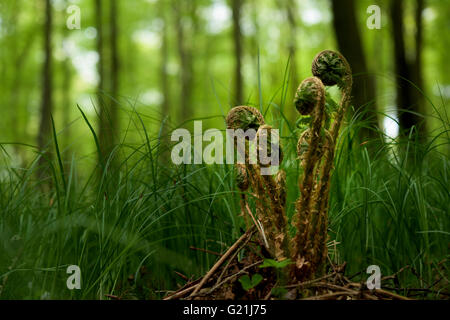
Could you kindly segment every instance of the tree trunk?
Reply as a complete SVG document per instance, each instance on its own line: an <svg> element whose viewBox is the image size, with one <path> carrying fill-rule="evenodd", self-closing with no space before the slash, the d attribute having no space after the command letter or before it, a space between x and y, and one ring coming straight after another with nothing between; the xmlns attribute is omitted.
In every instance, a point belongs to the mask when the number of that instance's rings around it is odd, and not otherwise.
<svg viewBox="0 0 450 320"><path fill-rule="evenodd" d="M258 14L259 9L258 4L258 0L250 0L251 8L251 21L255 30L253 35L250 38L250 48L248 49L251 56L252 62L255 72L255 83L257 83L257 79L258 72L260 72L259 68L259 64L260 32L260 24Z"/></svg>
<svg viewBox="0 0 450 320"><path fill-rule="evenodd" d="M244 104L243 97L243 88L242 67L242 59L243 53L242 44L241 21L240 23L241 15L241 11L243 0L231 0L232 13L233 27L233 36L235 56L235 89L234 104L239 105Z"/></svg>
<svg viewBox="0 0 450 320"><path fill-rule="evenodd" d="M161 1L160 6L160 15L163 20L163 28L161 31L161 35L162 39L160 55L161 55L160 72L160 77L161 89L163 98L161 106L161 111L162 119L167 121L170 114L170 102L169 98L170 94L169 79L167 71L168 61L168 25L167 20L165 3ZM163 141L168 141L167 132L168 122L163 123L162 134Z"/></svg>
<svg viewBox="0 0 450 320"><path fill-rule="evenodd" d="M69 54L64 47L63 49L65 57L60 66L63 77L61 90L62 92L62 118L64 130L64 141L67 147L70 143L70 117L73 105L72 104L72 97L71 93L72 85L72 74L71 59ZM66 39L70 36L69 35L70 31L65 24L60 28L62 35L63 39L64 39L61 43L61 47L63 47L63 42ZM65 18L65 11L61 15ZM69 167L65 168L69 170ZM72 154L71 150L69 153Z"/></svg>
<svg viewBox="0 0 450 320"><path fill-rule="evenodd" d="M104 59L103 36L103 23L102 19L103 13L103 9L101 0L95 0L96 25L97 33L96 42L98 57L99 57L97 65L98 78L97 91L97 102L100 109L100 114L102 114L102 106L103 102L102 99L102 95L104 91ZM102 125L102 117L100 116L100 128Z"/></svg>
<svg viewBox="0 0 450 320"><path fill-rule="evenodd" d="M360 35L358 26L354 0L332 0L333 23L337 41L340 52L346 57L352 69L354 75L353 90L352 89L353 99L352 103L357 112L361 112L361 117L363 121L367 122L367 126L374 127L378 127L378 123L376 111L376 106L375 83L373 76L369 74L363 48L362 40ZM377 135L370 129L361 129L361 139L366 139L373 138Z"/></svg>
<svg viewBox="0 0 450 320"><path fill-rule="evenodd" d="M415 69L415 83L420 90L425 90L424 85L422 69L422 62L423 40L423 12L425 4L423 0L416 0L416 8L415 17L416 23L415 46L415 61L414 65ZM421 114L425 114L424 105L424 97L422 93L417 90L413 90L416 94L416 99L414 100L418 103L417 111L421 113ZM423 120L418 127L419 132L421 139L426 138L427 130L426 122L427 121Z"/></svg>
<svg viewBox="0 0 450 320"><path fill-rule="evenodd" d="M110 63L111 99L110 117L111 121L110 125L109 140L110 144L108 147L111 152L117 142L117 138L119 137L119 120L118 116L119 108L119 75L120 69L118 41L119 33L117 19L118 21L118 12L117 8L119 0L110 0L110 42L111 58Z"/></svg>
<svg viewBox="0 0 450 320"><path fill-rule="evenodd" d="M105 57L104 50L104 42L103 19L103 7L102 0L95 0L96 23L97 35L97 39L96 43L98 56L99 57L97 65L98 78L97 93L97 100L99 111L99 141L100 147L99 162L102 163L104 162L105 150L104 152L105 139L106 123L107 113L105 109L106 107L103 96L105 89L105 66L104 61Z"/></svg>
<svg viewBox="0 0 450 320"><path fill-rule="evenodd" d="M51 45L52 37L52 15L51 0L45 0L45 13L44 36L44 47L45 57L42 72L42 83L40 120L38 138L38 145L39 151L46 153L47 160L51 157L51 153L46 150L47 145L49 141L51 128L52 98L52 43ZM43 164L46 158L42 157L40 163Z"/></svg>
<svg viewBox="0 0 450 320"><path fill-rule="evenodd" d="M289 84L288 88L289 88L287 101L288 103L294 99L295 93L300 83L297 65L297 51L298 47L297 26L297 17L296 13L298 9L295 1L291 0L279 0L280 4L279 3L280 7L284 9L287 18L289 30L289 34L287 48L289 55L289 67L290 71ZM293 108L286 108L285 115L293 119L297 118L297 111Z"/></svg>
<svg viewBox="0 0 450 320"><path fill-rule="evenodd" d="M103 62L104 58L103 49L103 25L102 21L103 11L101 0L95 0L96 22L97 35L96 39L97 51L99 58L97 66L99 78L98 85L98 93L99 105L102 100L100 96L104 89L104 66Z"/></svg>
<svg viewBox="0 0 450 320"><path fill-rule="evenodd" d="M390 16L393 30L394 52L394 60L396 76L396 101L398 113L400 129L400 136L407 137L412 127L420 125L421 117L414 113L420 112L419 107L417 90L407 81L417 82L420 75L420 66L418 67L415 61L409 62L406 55L404 35L403 13L404 9L403 4L403 0L391 0ZM416 45L421 46L422 39L421 31L416 34ZM416 58L420 58L421 47L417 47Z"/></svg>
<svg viewBox="0 0 450 320"><path fill-rule="evenodd" d="M296 15L297 7L295 1L289 0L287 1L286 12L287 16L289 25L289 37L288 50L290 58L290 67L292 76L291 80L296 90L299 84L299 80L296 60L297 44L297 39L296 34L297 22L296 24L297 19Z"/></svg>
<svg viewBox="0 0 450 320"><path fill-rule="evenodd" d="M192 95L193 68L192 65L192 54L190 44L193 41L186 41L187 34L183 20L184 13L183 11L186 1L182 0L176 0L172 3L173 6L177 38L178 53L180 61L181 93L180 105L181 111L180 117L182 121L188 120L192 115L191 105Z"/></svg>
<svg viewBox="0 0 450 320"><path fill-rule="evenodd" d="M11 40L12 42L10 48L14 57L13 62L13 72L12 79L9 90L10 94L9 99L9 106L14 107L16 111L11 114L11 132L12 138L16 141L21 141L23 137L23 133L26 126L20 125L19 120L22 109L22 101L26 101L23 96L22 80L24 72L24 66L31 51L30 49L33 44L35 36L34 32L26 34L26 40L24 45L20 48L18 43L19 37L17 16L21 9L21 1L16 1L14 10L13 11L13 16L10 23L11 33ZM19 156L21 165L25 164L24 154L22 154L23 149L18 144L14 144L13 147L15 153Z"/></svg>
<svg viewBox="0 0 450 320"><path fill-rule="evenodd" d="M108 38L106 38L108 45L108 50L105 49L105 33L103 27L103 4L105 3L100 0L96 0L97 30L97 50L99 55L98 70L99 77L97 97L100 111L99 118L99 139L101 163L106 161L117 142L119 126L118 112L119 72L120 68L118 46L118 9L117 11L118 0L113 0L109 2L109 15L108 19L109 23ZM108 53L108 59L106 59L106 53Z"/></svg>

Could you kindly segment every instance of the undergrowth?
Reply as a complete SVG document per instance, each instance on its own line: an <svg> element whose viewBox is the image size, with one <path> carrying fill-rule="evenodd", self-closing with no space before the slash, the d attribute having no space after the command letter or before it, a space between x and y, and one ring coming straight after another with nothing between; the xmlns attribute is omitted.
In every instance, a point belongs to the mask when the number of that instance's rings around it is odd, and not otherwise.
<svg viewBox="0 0 450 320"><path fill-rule="evenodd" d="M185 283L184 277L196 278L204 274L228 246L245 231L244 218L239 216L241 192L235 189L235 171L232 165L173 165L166 158L168 150L161 136L153 137L140 125L144 137L140 144L119 144L104 164L87 169L78 165L80 156L69 157L63 151L57 153L58 135L55 131L53 147L55 157L48 164L47 177L37 178L40 154L26 167L11 166L8 145L1 144L0 207L0 299L106 299L108 295L129 298L160 298L169 290ZM389 140L379 131L380 139L361 144L357 134L364 125L353 114L339 137L330 189L328 258L336 264L346 261L348 274L360 273L360 279L367 279L366 268L373 264L379 265L383 275L392 274L408 264L412 271L401 274L398 285L402 287L425 287L440 279L449 279L448 255L450 243L449 209L450 197L450 163L448 155L448 144L437 146L434 138L424 145L413 130L407 140ZM302 170L297 161L297 137L292 125L286 122L281 104L279 123L289 129L281 134L284 160L282 166L286 174L286 216L290 221L295 211L295 202L299 195L297 184ZM66 286L68 265L78 265L82 273L82 290L68 290ZM443 129L433 136L448 136L448 123L443 120ZM83 117L91 131L93 141L97 139L88 119Z"/></svg>

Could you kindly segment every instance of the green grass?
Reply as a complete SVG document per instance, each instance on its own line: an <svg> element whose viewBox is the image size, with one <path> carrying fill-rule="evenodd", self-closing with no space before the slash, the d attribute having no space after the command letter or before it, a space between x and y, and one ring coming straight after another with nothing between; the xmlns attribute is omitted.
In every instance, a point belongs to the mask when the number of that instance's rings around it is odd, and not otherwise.
<svg viewBox="0 0 450 320"><path fill-rule="evenodd" d="M448 155L442 153L432 144L421 144L416 140L378 144L371 152L364 146L352 142L353 134L349 131L344 133L336 164L332 185L330 222L331 236L339 242L337 260L347 261L349 274L363 270L371 264L380 265L383 275L390 275L409 264L416 275L404 276L402 286L412 288L423 288L433 283L439 278L445 283L444 277L448 278L449 274L448 261L438 269L437 264L444 259L449 257L450 233L450 211L448 205L450 201L450 175Z"/></svg>
<svg viewBox="0 0 450 320"><path fill-rule="evenodd" d="M1 147L0 188L0 299L104 299L106 294L145 299L163 297L161 290L173 289L185 282L174 271L196 278L204 274L216 259L214 255L192 250L189 246L222 252L242 233L244 223L239 214L239 194L235 186L232 167L228 165L172 165L167 158L167 145L161 135L154 137L146 131L142 118L136 113L136 127L143 139L139 144L120 143L107 160L90 170L80 166L78 156L69 156L59 148L57 131L53 128L53 160L49 165L47 178L37 179L40 155L26 168L12 167L5 147ZM437 146L435 140L421 145L413 134L408 141L384 143L379 140L362 145L356 137L362 124L353 118L341 134L330 198L330 239L338 242L336 250L331 250L331 259L336 262L346 261L348 274L362 272L362 279L366 278L365 269L372 264L379 265L384 276L393 273L406 265L411 265L417 274L406 273L400 277L400 287L426 287L440 277L448 277L448 264L436 269L437 264L448 256L450 240L449 212L450 196L450 163L448 155L441 152L448 149L448 144ZM292 217L298 192L297 181L300 168L295 158L296 132L285 119L282 106L277 106L271 101L275 122L288 128L283 137L285 159L283 164L288 174L288 216ZM66 267L73 264L78 265L82 273L82 290L66 289ZM94 130L83 112L82 116L98 149L98 141ZM436 136L449 134L444 130ZM91 159L94 163L97 155L92 154Z"/></svg>

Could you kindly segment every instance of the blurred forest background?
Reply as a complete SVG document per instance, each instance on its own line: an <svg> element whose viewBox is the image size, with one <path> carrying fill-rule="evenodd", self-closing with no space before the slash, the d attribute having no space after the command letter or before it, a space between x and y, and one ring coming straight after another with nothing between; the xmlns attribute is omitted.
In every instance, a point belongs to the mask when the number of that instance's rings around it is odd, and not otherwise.
<svg viewBox="0 0 450 320"><path fill-rule="evenodd" d="M449 0L32 0L0 0L0 211L0 298L105 298L105 294L127 294L139 298L159 298L165 294L161 290L175 287L183 281L173 270L190 277L203 275L216 258L190 246L221 253L242 231L237 192L230 168L223 166L174 166L159 155L169 146L169 133L177 127L191 128L193 119L203 119L203 128L225 129L224 116L234 105L253 105L263 110L269 122L281 129L287 156L284 162L289 186L296 187L299 167L295 160L297 114L292 102L298 84L311 74L311 61L318 52L327 49L338 50L349 60L354 76L353 101L337 156L330 201L330 233L334 248L329 250L335 263L347 261L351 272L357 272L376 262L387 275L411 263L421 277L404 276L401 285L423 287L448 275L449 268L439 263L448 256L450 182L448 102L450 98L449 52L450 6ZM67 291L65 266L77 263L83 272L83 290ZM366 11L372 4L380 7L381 29L369 29L366 21L375 13ZM293 212L298 189L288 190L289 217ZM69 28L80 10L80 29ZM330 92L334 98L339 92L333 87Z"/></svg>
<svg viewBox="0 0 450 320"><path fill-rule="evenodd" d="M223 128L222 116L231 106L249 103L264 105L272 101L279 104L287 66L289 86L286 101L291 101L296 88L301 80L310 74L310 63L315 54L322 49L339 49L352 65L355 78L354 104L370 127L381 127L392 139L416 125L424 137L431 138L440 123L434 120L436 111L428 104L428 98L441 108L450 97L450 82L447 57L449 42L450 7L448 1L430 0L404 1L256 0L136 1L20 1L2 0L1 5L0 27L1 55L1 88L0 101L4 115L0 120L2 131L1 142L19 142L38 146L39 150L44 150L51 136L50 114L52 114L64 153L76 152L78 157L94 152L95 146L77 108L78 103L99 133L100 145L106 149L122 139L129 119L124 115L134 110L145 115L143 120L150 134L157 134L164 118L168 127L174 127L194 117L217 117L209 125ZM31 161L30 149L16 144L11 152L15 166ZM369 29L365 24L371 15L366 9L374 4L381 8L381 29ZM75 12L67 10L74 3L80 10L80 29L69 30L66 23ZM294 108L287 108L286 116L296 122ZM363 134L372 139L375 132L367 130ZM128 138L133 142L133 130L128 128Z"/></svg>

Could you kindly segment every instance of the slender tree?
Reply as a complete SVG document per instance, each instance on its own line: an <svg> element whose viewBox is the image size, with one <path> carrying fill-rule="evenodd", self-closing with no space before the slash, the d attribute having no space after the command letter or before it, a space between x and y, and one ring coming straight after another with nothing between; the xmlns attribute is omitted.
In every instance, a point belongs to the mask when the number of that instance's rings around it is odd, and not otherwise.
<svg viewBox="0 0 450 320"><path fill-rule="evenodd" d="M96 25L97 33L96 42L98 57L97 70L98 74L97 95L97 100L99 111L99 139L100 147L102 148L104 143L105 138L104 137L106 129L106 115L105 104L103 100L103 97L105 89L105 66L104 62L105 58L104 47L104 41L103 18L103 7L102 0L95 0L95 5ZM99 161L102 162L104 161L104 150L105 149L101 149L101 154L98 156L100 157Z"/></svg>
<svg viewBox="0 0 450 320"><path fill-rule="evenodd" d="M13 55L12 62L14 66L12 76L12 80L10 84L9 94L9 106L15 106L14 112L11 115L11 133L13 137L19 141L23 136L23 132L24 126L19 124L19 118L22 107L22 101L24 101L23 92L23 83L24 67L29 55L31 51L30 49L33 44L35 36L35 32L27 32L25 36L25 41L20 41L19 32L19 28L20 26L17 17L22 7L22 1L14 1L14 8L12 11L12 16L9 23L10 31L8 32L11 36L10 43L11 43L10 48ZM13 147L16 154L20 154L22 150L19 145L15 144ZM20 46L20 42L24 42L22 46Z"/></svg>
<svg viewBox="0 0 450 320"><path fill-rule="evenodd" d="M72 86L72 73L71 62L69 54L65 49L62 41L61 45L64 52L64 58L60 65L63 78L62 81L61 93L62 93L62 104L63 110L62 110L64 133L65 141L67 144L70 140L70 127L69 125L71 109L73 107L72 102L71 92ZM61 27L61 31L63 39L67 39L69 35L69 30L64 23ZM64 3L68 6L68 0Z"/></svg>
<svg viewBox="0 0 450 320"><path fill-rule="evenodd" d="M414 79L416 84L419 88L423 90L424 86L422 66L423 38L423 11L425 7L425 0L416 0L415 20L416 22L415 45L415 60L413 65L415 69L414 74ZM416 100L418 104L417 108L419 113L425 114L424 105L424 95L417 90L415 90ZM420 132L422 137L425 137L427 133L426 121L422 121L419 127Z"/></svg>
<svg viewBox="0 0 450 320"><path fill-rule="evenodd" d="M104 89L104 62L103 33L103 20L102 22L103 11L102 0L95 0L96 27L97 31L96 42L97 51L99 59L98 58L97 69L98 74L97 95L98 105L101 106L102 104L102 96Z"/></svg>
<svg viewBox="0 0 450 320"><path fill-rule="evenodd" d="M187 39L189 36L188 29L185 23L183 23L186 9L185 5L188 1L178 0L174 0L172 3L174 15L177 40L177 47L180 64L181 96L180 102L181 114L181 120L188 120L192 115L192 90L193 88L192 83L193 79L192 50L192 39Z"/></svg>
<svg viewBox="0 0 450 320"><path fill-rule="evenodd" d="M289 56L289 67L290 71L289 84L289 93L293 93L290 96L288 101L292 101L294 99L294 95L300 83L297 64L298 39L297 34L298 19L297 14L297 4L295 0L278 0L279 6L284 12L287 19L288 25L287 49ZM295 118L296 114L295 110L291 108L285 111L288 112L290 117Z"/></svg>
<svg viewBox="0 0 450 320"><path fill-rule="evenodd" d="M259 52L260 40L260 28L261 30L260 23L258 13L259 11L258 0L250 0L249 2L251 10L251 20L254 30L253 34L250 37L250 45L248 50L251 56L252 62L253 67L254 65L255 75L257 75L259 71L259 63L258 63L260 51Z"/></svg>
<svg viewBox="0 0 450 320"><path fill-rule="evenodd" d="M160 57L161 61L160 66L160 78L161 90L163 98L161 106L161 112L163 120L167 120L170 114L170 92L168 72L168 59L169 55L168 46L168 26L166 14L165 2L162 1L159 8L161 17L163 22L161 33L161 46ZM163 125L163 138L166 139L167 129L167 123Z"/></svg>
<svg viewBox="0 0 450 320"><path fill-rule="evenodd" d="M51 124L52 102L52 24L52 9L50 0L45 0L45 12L44 35L44 62L42 70L42 81L41 102L40 119L38 137L38 147L41 152L47 151L45 150L50 136ZM46 158L52 157L50 152L46 152ZM42 164L45 158L41 158L41 162Z"/></svg>
<svg viewBox="0 0 450 320"><path fill-rule="evenodd" d="M333 24L339 49L346 58L350 64L354 74L353 95L352 103L356 110L360 112L363 120L367 121L368 125L372 127L378 125L376 110L376 105L375 82L373 76L369 74L357 20L355 4L355 0L331 0L333 16ZM361 132L361 138L366 139L375 136L372 130L363 129Z"/></svg>
<svg viewBox="0 0 450 320"><path fill-rule="evenodd" d="M243 87L242 66L243 54L241 24L241 11L244 0L231 0L232 15L233 25L233 40L234 44L235 66L235 89L234 104L243 104Z"/></svg>
<svg viewBox="0 0 450 320"><path fill-rule="evenodd" d="M96 0L95 5L96 9L97 43L97 49L99 57L98 68L99 79L98 86L98 102L100 111L99 118L99 141L101 153L101 161L104 161L109 155L117 141L119 127L118 114L119 71L120 67L118 47L118 38L119 34L117 21L118 17L118 0L113 0L109 2L109 12L108 19L109 23L107 31L108 36L105 40L105 31L103 27L103 7L104 3L100 0Z"/></svg>
<svg viewBox="0 0 450 320"><path fill-rule="evenodd" d="M109 146L110 150L116 143L116 139L119 135L119 130L118 111L119 106L118 102L119 96L119 79L120 65L118 41L119 36L118 21L118 6L119 0L111 0L110 3L110 14L109 18L110 26L110 49L111 55L110 64L111 98L110 123L110 141L111 145Z"/></svg>
<svg viewBox="0 0 450 320"><path fill-rule="evenodd" d="M397 104L400 129L400 134L407 137L410 131L414 127L421 132L420 137L424 137L423 131L424 129L423 120L420 115L421 109L420 105L421 99L421 95L411 82L415 83L419 87L423 86L421 67L422 35L422 13L424 5L423 0L416 1L417 6L416 11L416 33L415 37L416 47L415 57L408 59L406 52L404 30L404 4L403 0L392 0L390 3L390 18L392 26L394 47L394 61L396 76L396 100Z"/></svg>

